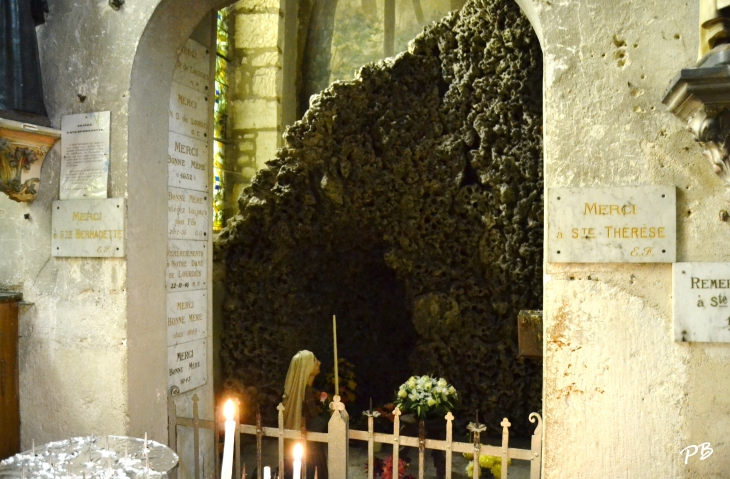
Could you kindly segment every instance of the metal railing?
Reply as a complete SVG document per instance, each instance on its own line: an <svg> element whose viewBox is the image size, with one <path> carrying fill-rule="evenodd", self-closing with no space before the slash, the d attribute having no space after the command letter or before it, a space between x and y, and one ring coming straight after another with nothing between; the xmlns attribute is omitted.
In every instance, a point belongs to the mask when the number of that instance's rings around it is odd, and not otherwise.
<svg viewBox="0 0 730 479"><path fill-rule="evenodd" d="M539 479L541 475L542 437L542 417L536 413L529 414L529 422L537 424L532 436L530 449L509 448L509 428L511 424L506 417L502 422L502 446L481 445L480 436L487 428L481 423L470 423L468 428L473 437L473 443L453 442L452 424L455 417L449 412L445 417L446 425L446 440L426 439L422 420L419 429L419 438L400 435L400 409L394 408L393 434L374 432L374 414L368 414L368 431L350 430L346 408L337 395L331 405L333 411L326 433L306 431L305 426L300 430L285 429L283 415L284 405L278 404L278 427L263 427L260 413L256 418L256 425L239 424L238 409L234 418L236 422L233 478L242 478L240 443L242 434L255 436L257 448L257 471L262 471L262 442L264 437L278 438L278 471L284 471L284 440L321 442L328 444L328 475L334 479L346 479L350 440L368 442L368 479L374 479L374 443L393 444L393 466L396 471L401 447L413 447L418 449L418 479L424 479L425 450L445 451L445 479L452 479L452 453L473 454L474 477L479 478L479 455L489 455L501 458L501 479L507 479L510 459L530 461L530 479ZM212 430L214 434L214 444L218 444L221 434L217 418L212 421L198 418L198 396L193 394L193 418L178 417L172 396L168 400L169 446L177 451L177 427L193 428L194 479L200 479L199 448L200 429ZM216 479L220 474L219 458L216 447L215 460ZM306 462L302 470L302 476L306 478ZM185 458L180 457L181 466Z"/></svg>

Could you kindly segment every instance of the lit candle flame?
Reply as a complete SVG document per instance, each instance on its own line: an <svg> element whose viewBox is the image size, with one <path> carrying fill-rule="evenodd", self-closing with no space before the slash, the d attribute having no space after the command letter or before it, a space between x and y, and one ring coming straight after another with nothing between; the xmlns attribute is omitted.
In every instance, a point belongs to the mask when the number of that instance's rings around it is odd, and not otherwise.
<svg viewBox="0 0 730 479"><path fill-rule="evenodd" d="M303 455L303 448L302 444L298 443L294 446L294 452L293 450L295 460L301 460Z"/></svg>
<svg viewBox="0 0 730 479"><path fill-rule="evenodd" d="M225 403L224 408L224 415L226 420L231 420L233 419L234 411L234 406L233 401L230 399Z"/></svg>

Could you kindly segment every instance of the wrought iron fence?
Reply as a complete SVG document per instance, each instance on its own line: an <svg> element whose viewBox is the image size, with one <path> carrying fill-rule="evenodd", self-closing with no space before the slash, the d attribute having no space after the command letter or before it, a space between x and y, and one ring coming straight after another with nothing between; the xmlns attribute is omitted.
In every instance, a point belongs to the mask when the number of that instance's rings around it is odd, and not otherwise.
<svg viewBox="0 0 730 479"><path fill-rule="evenodd" d="M474 440L470 443L453 441L452 425L454 417L450 412L445 416L446 428L445 440L427 439L422 421L419 428L419 437L401 436L400 409L394 408L393 434L374 432L374 415L368 415L368 431L350 429L348 413L337 395L331 405L333 411L326 433L306 431L305 426L300 430L285 429L283 417L284 405L278 405L278 427L263 427L259 413L255 425L240 424L237 410L236 417L233 478L242 478L241 457L241 434L256 436L257 454L257 471L262 471L262 442L264 437L278 438L278 471L284 471L284 440L321 442L328 444L328 475L334 479L346 479L350 440L366 441L368 448L368 479L374 479L374 443L391 444L393 448L393 466L396 471L401 447L418 448L418 479L424 479L425 450L445 451L445 479L452 479L452 453L473 454L474 477L478 478L480 473L479 455L489 455L501 458L501 479L507 479L510 459L530 461L530 479L539 479L541 475L542 435L542 417L536 413L531 413L529 417L530 423L537 423L531 439L531 449L509 448L509 428L511 424L506 417L501 423L502 431L502 446L481 445L480 436L487 427L478 423L470 423L468 428ZM177 451L177 433L179 427L193 428L194 478L200 479L199 448L200 429L205 429L214 431L214 443L218 445L221 434L217 412L214 421L199 419L197 395L193 395L193 418L178 417L172 396L168 400L169 446ZM216 479L220 478L220 467L218 454L216 449L215 458ZM306 461L302 470L302 476L306 478ZM186 459L180 456L181 466Z"/></svg>

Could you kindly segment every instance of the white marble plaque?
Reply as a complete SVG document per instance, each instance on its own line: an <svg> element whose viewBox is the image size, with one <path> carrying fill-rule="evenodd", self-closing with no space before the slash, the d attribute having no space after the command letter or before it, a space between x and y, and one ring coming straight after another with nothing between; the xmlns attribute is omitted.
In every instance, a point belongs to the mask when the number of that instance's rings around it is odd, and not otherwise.
<svg viewBox="0 0 730 479"><path fill-rule="evenodd" d="M209 116L208 105L209 96L193 89L173 82L171 89L169 117L169 130L176 133L198 139L203 140L207 138Z"/></svg>
<svg viewBox="0 0 730 479"><path fill-rule="evenodd" d="M185 240L169 240L168 245L166 273L166 283L168 292L187 291L207 288L207 241Z"/></svg>
<svg viewBox="0 0 730 479"><path fill-rule="evenodd" d="M199 340L168 347L168 387L176 386L180 389L179 393L183 393L204 385L207 381L206 348L206 340Z"/></svg>
<svg viewBox="0 0 730 479"><path fill-rule="evenodd" d="M125 229L126 207L124 198L112 198L108 199L70 200L57 200L52 203L52 255L59 257L125 257Z"/></svg>
<svg viewBox="0 0 730 479"><path fill-rule="evenodd" d="M110 146L110 111L68 115L62 117L61 128L62 132L61 147L62 154L59 198L63 200L70 199L93 198L106 198L108 178Z"/></svg>
<svg viewBox="0 0 730 479"><path fill-rule="evenodd" d="M167 345L171 346L196 340L205 339L207 336L207 294L206 290L198 290L196 291L191 291L171 293L167 293L167 335L168 341Z"/></svg>
<svg viewBox="0 0 730 479"><path fill-rule="evenodd" d="M673 263L676 258L676 194L674 186L638 186L632 187L574 188L550 188L547 195L548 211L548 262L583 263Z"/></svg>
<svg viewBox="0 0 730 479"><path fill-rule="evenodd" d="M168 189L168 238L173 239L186 239L207 240L208 236L207 233L210 226L208 212L209 208L208 195L207 193L185 189L170 187Z"/></svg>
<svg viewBox="0 0 730 479"><path fill-rule="evenodd" d="M180 187L207 192L209 176L208 169L208 146L207 142L184 136L178 133L170 132L168 150L168 186Z"/></svg>
<svg viewBox="0 0 730 479"><path fill-rule="evenodd" d="M730 342L730 263L674 263L673 268L673 300L674 336L676 341L703 342Z"/></svg>
<svg viewBox="0 0 730 479"><path fill-rule="evenodd" d="M210 55L208 49L201 44L189 38L186 44L181 51L178 57L178 61L174 72L173 81L194 89L204 94L208 90L211 80L210 69L211 71Z"/></svg>

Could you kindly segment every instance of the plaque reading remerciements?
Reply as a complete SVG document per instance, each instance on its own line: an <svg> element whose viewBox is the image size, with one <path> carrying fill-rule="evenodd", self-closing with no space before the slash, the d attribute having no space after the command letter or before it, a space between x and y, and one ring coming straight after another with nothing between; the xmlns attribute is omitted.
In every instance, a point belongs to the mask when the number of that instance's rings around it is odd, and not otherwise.
<svg viewBox="0 0 730 479"><path fill-rule="evenodd" d="M207 285L207 241L185 240L168 240L168 248L166 270L166 283L168 292L196 290L197 289L205 289Z"/></svg>
<svg viewBox="0 0 730 479"><path fill-rule="evenodd" d="M125 257L125 219L126 215L125 200L121 198L102 199L54 201L52 205L52 255L58 257Z"/></svg>
<svg viewBox="0 0 730 479"><path fill-rule="evenodd" d="M730 263L674 263L673 268L673 298L674 336L676 341L699 342L730 342Z"/></svg>
<svg viewBox="0 0 730 479"><path fill-rule="evenodd" d="M676 258L676 194L674 186L638 186L632 187L578 188L549 188L548 193L548 262L585 263L615 262L624 263L673 263Z"/></svg>

